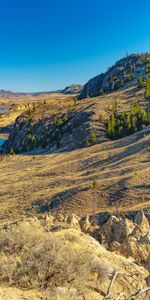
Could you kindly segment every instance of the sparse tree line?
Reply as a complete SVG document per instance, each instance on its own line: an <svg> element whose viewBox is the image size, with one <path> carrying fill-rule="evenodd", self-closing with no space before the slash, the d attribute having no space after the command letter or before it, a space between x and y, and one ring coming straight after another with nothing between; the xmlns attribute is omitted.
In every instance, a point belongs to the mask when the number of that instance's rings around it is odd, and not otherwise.
<svg viewBox="0 0 150 300"><path fill-rule="evenodd" d="M134 62L128 62L128 64L127 66L127 62L126 62L124 67L120 74L120 79L116 80L116 76L112 74L111 69L108 69L109 75L109 81L110 83L109 88L105 88L100 91L101 95L102 94L106 93L111 90L112 91L116 90L124 86L125 84L126 83L132 80L134 75L135 69L138 75L140 72L138 68L137 70ZM139 62L139 66L145 66L145 73L147 77L150 72L150 59L149 55L145 55L145 57ZM138 82L138 87L142 87L145 82L145 78L143 77L139 77ZM128 60L128 57L127 58Z"/></svg>
<svg viewBox="0 0 150 300"><path fill-rule="evenodd" d="M106 131L109 138L114 139L118 139L134 133L140 130L145 126L149 125L150 123L150 106L149 102L147 106L145 109L136 101L132 101L134 102L130 105L130 109L129 112L121 111L123 112L117 112L117 102L113 103L112 108L112 112L106 123ZM145 95L144 93L145 99L149 100L150 98L150 79L148 77L146 78ZM142 77L138 78L138 87L142 86L144 81Z"/></svg>

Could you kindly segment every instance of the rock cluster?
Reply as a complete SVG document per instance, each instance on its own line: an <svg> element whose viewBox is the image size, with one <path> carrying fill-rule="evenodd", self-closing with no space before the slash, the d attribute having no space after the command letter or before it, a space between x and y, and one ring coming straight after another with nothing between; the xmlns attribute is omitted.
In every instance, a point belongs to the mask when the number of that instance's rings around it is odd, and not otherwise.
<svg viewBox="0 0 150 300"><path fill-rule="evenodd" d="M53 229L57 227L58 228L55 224L59 222L59 227L66 228L72 228L80 230L84 233L89 235L93 237L97 240L102 244L106 246L108 250L114 251L126 257L133 257L137 263L146 263L150 264L150 227L149 222L142 209L137 213L133 221L125 217L121 217L111 216L106 223L101 226L88 216L80 218L74 214L71 214L66 217L60 214L55 217L46 216L46 223L50 228L53 224Z"/></svg>
<svg viewBox="0 0 150 300"><path fill-rule="evenodd" d="M103 226L103 230L105 237L105 242L110 250L118 252L127 257L131 256L132 257L134 258L136 262L141 263L146 263L148 259L150 252L150 227L149 222L144 213L141 209L136 215L134 221L134 222L126 218L117 218L113 216L109 219L107 223Z"/></svg>

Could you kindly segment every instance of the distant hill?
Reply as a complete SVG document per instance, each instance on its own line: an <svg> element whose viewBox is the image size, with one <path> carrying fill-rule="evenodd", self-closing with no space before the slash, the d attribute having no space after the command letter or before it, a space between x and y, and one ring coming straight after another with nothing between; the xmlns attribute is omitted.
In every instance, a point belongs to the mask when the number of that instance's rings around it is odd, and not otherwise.
<svg viewBox="0 0 150 300"><path fill-rule="evenodd" d="M24 97L28 95L29 94L23 93L16 93L9 90L2 90L4 89L0 90L0 98L11 98L22 97L23 96Z"/></svg>
<svg viewBox="0 0 150 300"><path fill-rule="evenodd" d="M0 90L0 98L5 98L9 99L22 98L34 97L46 94L59 93L61 92L61 90L53 91L36 92L30 92L26 93L22 92L14 92L7 90L2 90L4 89Z"/></svg>
<svg viewBox="0 0 150 300"><path fill-rule="evenodd" d="M125 57L118 61L104 73L102 73L99 75L89 80L85 85L83 89L80 94L79 99L83 99L83 98L99 96L109 92L112 92L119 89L123 87L125 87L126 84L133 79L136 79L139 75L142 76L144 75L146 65L150 63L150 56L147 52L146 54L135 54L128 56Z"/></svg>
<svg viewBox="0 0 150 300"><path fill-rule="evenodd" d="M20 92L13 92L9 90L0 89L0 99L6 98L8 99L23 98L34 97L42 95L46 95L56 93L56 94L60 93L65 94L80 94L82 92L83 88L83 86L78 84L73 84L69 86L68 86L62 90L62 89L57 90L53 91L35 92L26 92L28 93Z"/></svg>
<svg viewBox="0 0 150 300"><path fill-rule="evenodd" d="M83 85L75 84L71 84L73 85L67 86L63 91L62 89L61 93L66 94L77 94L81 93L83 89Z"/></svg>

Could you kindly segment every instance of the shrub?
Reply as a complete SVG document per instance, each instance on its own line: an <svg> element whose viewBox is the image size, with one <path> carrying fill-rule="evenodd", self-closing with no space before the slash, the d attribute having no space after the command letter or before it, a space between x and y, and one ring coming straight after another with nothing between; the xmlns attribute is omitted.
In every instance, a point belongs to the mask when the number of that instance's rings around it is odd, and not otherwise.
<svg viewBox="0 0 150 300"><path fill-rule="evenodd" d="M61 118L59 117L57 121L57 124L55 125L59 126L63 124L63 122Z"/></svg>
<svg viewBox="0 0 150 300"><path fill-rule="evenodd" d="M89 147L90 145L89 139L86 139L85 143L86 147Z"/></svg>
<svg viewBox="0 0 150 300"><path fill-rule="evenodd" d="M9 151L10 156L11 155L14 155L15 153L14 149L11 147Z"/></svg>
<svg viewBox="0 0 150 300"><path fill-rule="evenodd" d="M30 117L32 114L32 112L30 108L26 111L26 114Z"/></svg>
<svg viewBox="0 0 150 300"><path fill-rule="evenodd" d="M142 87L144 83L144 78L143 77L139 77L137 80L137 82L138 88Z"/></svg>
<svg viewBox="0 0 150 300"><path fill-rule="evenodd" d="M78 251L78 254L69 248L69 252L63 240L55 238L55 234L46 231L38 220L33 220L29 222L24 221L17 225L13 225L13 227L6 230L0 230L0 280L8 284L16 284L22 288L33 288L37 287L45 289L49 288L52 290L60 286L64 286L69 282L73 283L74 287L81 289L83 281L85 287L89 274L89 267L91 259L91 254Z"/></svg>
<svg viewBox="0 0 150 300"><path fill-rule="evenodd" d="M89 140L93 145L96 141L96 136L93 132L90 136Z"/></svg>
<svg viewBox="0 0 150 300"><path fill-rule="evenodd" d="M140 200L141 203L144 203L145 201L145 196L143 194Z"/></svg>
<svg viewBox="0 0 150 300"><path fill-rule="evenodd" d="M95 179L92 183L92 187L95 188L99 187L98 186L98 184L96 180Z"/></svg>

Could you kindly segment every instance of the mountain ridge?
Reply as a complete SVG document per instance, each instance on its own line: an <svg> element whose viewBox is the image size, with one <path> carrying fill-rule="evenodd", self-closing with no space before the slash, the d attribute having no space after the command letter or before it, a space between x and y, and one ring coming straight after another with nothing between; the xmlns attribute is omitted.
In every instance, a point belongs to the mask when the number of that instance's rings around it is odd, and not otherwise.
<svg viewBox="0 0 150 300"><path fill-rule="evenodd" d="M119 89L123 87L133 79L137 77L138 73L142 73L142 68L146 66L146 64L150 64L150 57L149 53L144 53L146 54L133 54L125 57L119 60L111 67L105 72L98 75L89 80L84 86L84 87L78 98L79 99L80 99L99 96L105 93L112 92Z"/></svg>

